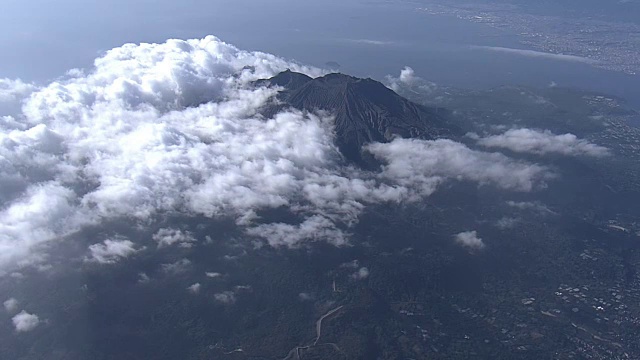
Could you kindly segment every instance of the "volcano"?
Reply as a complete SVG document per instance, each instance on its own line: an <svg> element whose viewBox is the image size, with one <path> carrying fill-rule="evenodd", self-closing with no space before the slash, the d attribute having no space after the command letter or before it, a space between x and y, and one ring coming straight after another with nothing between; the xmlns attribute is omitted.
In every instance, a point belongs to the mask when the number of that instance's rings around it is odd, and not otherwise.
<svg viewBox="0 0 640 360"><path fill-rule="evenodd" d="M286 108L293 108L304 111L326 111L335 117L336 145L345 158L361 165L370 165L372 159L362 152L362 146L372 142L388 142L397 137L427 139L450 138L462 135L462 131L448 120L447 110L419 105L399 95L379 82L369 78L364 79L338 73L333 73L316 78L287 70L271 78L257 81L256 86L281 87L276 102L264 109L263 115L272 116Z"/></svg>

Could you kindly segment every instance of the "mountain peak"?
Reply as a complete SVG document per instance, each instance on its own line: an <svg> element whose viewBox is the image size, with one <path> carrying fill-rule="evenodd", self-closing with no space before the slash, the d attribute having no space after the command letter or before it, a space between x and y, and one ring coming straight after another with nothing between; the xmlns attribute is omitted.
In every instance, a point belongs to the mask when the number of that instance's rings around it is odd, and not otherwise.
<svg viewBox="0 0 640 360"><path fill-rule="evenodd" d="M283 87L289 90L297 89L297 88L314 79L302 73L293 72L289 69L284 71L269 79L259 80L254 84L261 86L278 86Z"/></svg>
<svg viewBox="0 0 640 360"><path fill-rule="evenodd" d="M316 78L316 80L326 82L353 82L360 81L361 79L348 75L341 73L335 72L337 73L330 73L325 75L321 77Z"/></svg>
<svg viewBox="0 0 640 360"><path fill-rule="evenodd" d="M307 111L326 110L335 116L336 144L343 155L348 159L362 165L366 165L371 162L363 157L362 146L371 142L387 142L398 136L432 139L459 134L459 130L447 122L441 111L416 104L402 97L379 82L369 78L363 79L339 73L333 73L313 79L305 75L288 70L271 78L257 82L260 86L277 86L285 88L277 96L281 102L276 108L267 109L267 113L276 113L286 106Z"/></svg>

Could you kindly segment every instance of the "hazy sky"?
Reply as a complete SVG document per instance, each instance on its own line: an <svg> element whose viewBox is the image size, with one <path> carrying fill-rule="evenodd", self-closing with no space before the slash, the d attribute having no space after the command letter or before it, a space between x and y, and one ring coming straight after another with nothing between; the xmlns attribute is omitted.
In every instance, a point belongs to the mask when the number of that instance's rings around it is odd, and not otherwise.
<svg viewBox="0 0 640 360"><path fill-rule="evenodd" d="M339 62L342 72L381 79L388 74L396 74L405 66L411 66L419 76L443 85L484 88L509 84L547 86L550 82L612 93L640 103L636 79L558 58L525 56L523 52L481 51L476 49L501 49L522 48L516 34L446 16L430 16L416 10L416 4L409 2L386 3L357 0L328 0L318 1L284 0L265 1L249 0L125 1L91 2L76 0L32 0L28 1L8 0L3 3L0 20L0 78L17 78L42 84L65 74L71 68L90 68L94 59L109 49L128 43L152 42L161 43L170 38L199 39L211 34L242 49L263 51L311 65L323 67L328 62Z"/></svg>
<svg viewBox="0 0 640 360"><path fill-rule="evenodd" d="M169 38L202 38L210 33L243 47L257 47L260 43L265 50L269 50L270 44L278 44L292 32L300 31L294 27L303 24L309 29L322 20L322 27L333 28L335 24L328 23L328 11L335 11L336 7L346 8L351 1L323 1L321 7L309 1L277 0L273 1L239 0L223 0L205 1L201 0L171 1L130 1L116 0L105 2L70 0L53 1L49 0L8 0L3 3L0 15L0 48L3 54L0 60L0 77L17 77L40 80L63 73L69 68L89 65L99 52L129 42L161 42Z"/></svg>
<svg viewBox="0 0 640 360"><path fill-rule="evenodd" d="M361 75L374 75L379 77L396 72L405 64L419 67L418 61L430 62L429 66L442 66L436 73L456 66L456 73L464 73L464 68L451 59L460 55L453 53L468 45L509 45L508 39L502 38L499 43L488 44L483 41L482 35L497 35L491 29L475 24L434 17L430 18L415 10L415 4L393 4L371 3L360 0L328 0L318 1L281 0L269 1L247 0L128 1L90 2L75 0L49 1L45 0L25 1L10 0L3 8L0 18L0 48L4 56L0 60L0 77L42 81L61 75L72 67L87 67L102 52L129 42L162 42L169 38L200 38L212 34L243 49L265 51L303 62L321 66L328 61L337 61L344 66L342 70ZM425 57L426 52L444 51L443 54Z"/></svg>

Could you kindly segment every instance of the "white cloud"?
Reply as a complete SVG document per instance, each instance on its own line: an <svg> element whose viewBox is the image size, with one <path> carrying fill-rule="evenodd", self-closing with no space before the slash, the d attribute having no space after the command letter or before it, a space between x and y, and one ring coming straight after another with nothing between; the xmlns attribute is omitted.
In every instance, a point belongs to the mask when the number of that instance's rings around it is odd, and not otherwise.
<svg viewBox="0 0 640 360"><path fill-rule="evenodd" d="M28 313L23 310L12 318L12 321L16 331L19 332L28 332L34 329L39 325L40 321L38 316L33 314Z"/></svg>
<svg viewBox="0 0 640 360"><path fill-rule="evenodd" d="M302 292L298 294L298 297L300 301L311 301L314 299L313 295L312 295L308 293Z"/></svg>
<svg viewBox="0 0 640 360"><path fill-rule="evenodd" d="M210 278L218 278L224 276L220 273L216 272L205 272L205 275Z"/></svg>
<svg viewBox="0 0 640 360"><path fill-rule="evenodd" d="M234 292L230 291L223 291L225 292L218 293L213 296L215 300L224 304L232 304L236 302L236 297Z"/></svg>
<svg viewBox="0 0 640 360"><path fill-rule="evenodd" d="M486 46L471 46L471 49L490 51L516 55L537 58L549 59L554 60L562 61L577 62L591 64L595 64L599 61L596 60L578 56L543 52L531 50L520 49L500 47Z"/></svg>
<svg viewBox="0 0 640 360"><path fill-rule="evenodd" d="M414 70L410 67L406 66L408 67L403 68L401 71L399 79L402 83L404 83L408 85L413 85L417 80L418 79L415 74Z"/></svg>
<svg viewBox="0 0 640 360"><path fill-rule="evenodd" d="M334 144L334 131L331 114L309 114L289 109L266 120L257 112L273 99L278 89L254 88L251 83L289 68L316 77L324 72L263 53L242 51L211 36L193 40L170 40L161 44L128 44L111 50L96 61L94 68L75 72L40 89L10 82L7 93L28 95L18 116L20 126L0 125L0 265L0 269L46 262L47 251L88 225L99 226L123 218L142 226L152 226L156 216L169 213L186 217L202 216L214 219L232 219L250 235L272 246L303 246L306 242L325 241L335 245L348 245L349 231L367 204L413 200L431 194L442 181L458 178L525 192L544 182L546 169L536 165L511 160L502 155L474 151L454 142L441 140L432 142L403 140L369 146L375 156L387 162L382 175L346 167ZM111 262L134 253L137 247L127 242L102 243L90 249L96 261ZM188 232L167 228L153 236L159 247L174 245L187 247L194 242ZM257 217L259 210L286 207L300 219L296 224L266 223ZM423 84L408 67L397 80L416 87ZM165 272L180 268L165 264Z"/></svg>
<svg viewBox="0 0 640 360"><path fill-rule="evenodd" d="M518 225L518 224L521 220L519 218L507 217L503 217L496 221L495 226L499 228L500 229L504 230L513 228Z"/></svg>
<svg viewBox="0 0 640 360"><path fill-rule="evenodd" d="M356 280L361 280L366 279L369 275L369 269L366 267L361 267L359 270L350 275L351 279Z"/></svg>
<svg viewBox="0 0 640 360"><path fill-rule="evenodd" d="M191 261L185 258L181 259L176 261L177 262L161 264L162 271L163 271L168 274L178 274L183 273L189 270L191 266Z"/></svg>
<svg viewBox="0 0 640 360"><path fill-rule="evenodd" d="M31 252L48 240L59 237L64 227L70 231L78 229L78 223L83 214L74 212L74 204L77 199L75 194L69 189L56 182L46 182L30 186L21 197L0 211L0 266L16 262L21 264L38 263L42 261L40 254Z"/></svg>
<svg viewBox="0 0 640 360"><path fill-rule="evenodd" d="M368 45L379 46L385 46L394 45L397 43L390 41L371 39L360 38L358 39L343 39L341 40L347 42L351 43Z"/></svg>
<svg viewBox="0 0 640 360"><path fill-rule="evenodd" d="M0 118L4 116L13 118L19 115L22 102L27 97L33 92L37 90L37 86L32 84L26 83L19 79L15 80L4 78L0 80ZM21 127L19 123L15 123L16 127ZM9 119L5 119L6 122ZM0 124L2 124L1 120Z"/></svg>
<svg viewBox="0 0 640 360"><path fill-rule="evenodd" d="M3 302L3 303L5 310L9 313L15 313L18 309L19 303L17 299L13 298L10 298Z"/></svg>
<svg viewBox="0 0 640 360"><path fill-rule="evenodd" d="M521 129L511 129L502 134L489 136L478 140L479 144L486 147L501 148L505 148L515 152L536 154L541 155L552 153L575 156L587 156L600 157L608 155L609 152L607 148L591 143L583 139L579 139L574 135L569 133L560 135L556 135L548 131L541 131L523 128Z"/></svg>
<svg viewBox="0 0 640 360"><path fill-rule="evenodd" d="M336 228L334 222L322 216L317 215L306 219L303 223L296 225L278 223L264 224L248 229L248 234L261 237L266 239L270 246L277 247L285 246L288 247L296 247L311 241L326 241L337 246L347 245L347 237L341 230Z"/></svg>
<svg viewBox="0 0 640 360"><path fill-rule="evenodd" d="M94 261L103 264L112 264L117 262L134 254L143 249L136 249L134 243L129 240L106 240L102 243L98 243L89 246L90 257L87 258L87 261Z"/></svg>
<svg viewBox="0 0 640 360"><path fill-rule="evenodd" d="M179 229L166 228L162 228L152 237L154 241L158 242L158 246L159 248L176 244L180 247L186 248L190 248L196 240L189 231L185 232Z"/></svg>
<svg viewBox="0 0 640 360"><path fill-rule="evenodd" d="M355 269L359 267L359 262L357 259L351 260L353 261L343 263L339 266L342 268L350 268Z"/></svg>
<svg viewBox="0 0 640 360"><path fill-rule="evenodd" d="M266 53L242 51L211 36L201 40L170 40L163 44L129 44L111 50L95 61L95 68L82 72L76 71L66 79L57 81L39 89L19 81L1 81L0 94L4 102L24 102L23 112L15 118L3 117L0 123L0 202L4 203L0 218L0 267L8 267L42 252L40 245L62 239L86 225L121 216L146 220L158 211L205 212L210 215L238 205L237 213L243 213L248 207L281 204L286 187L276 185L288 169L266 176L278 165L287 166L286 161L293 161L291 169L315 155L312 142L306 155L300 146L280 155L290 143L277 147L265 137L245 156L226 151L227 140L252 144L256 135L281 134L278 141L290 131L323 129L315 123L307 124L304 114L294 114L266 122L254 117L256 110L275 94L275 90L245 88L251 81L272 76L288 68L316 76L322 74L320 70L299 65ZM197 197L217 183L224 193L203 200ZM251 184L251 177L261 172L265 175L259 184ZM257 185L272 186L263 198ZM263 159L250 157L261 150L268 152ZM216 205L206 207L205 200L212 200ZM236 168L238 173L224 172ZM282 131L277 126L286 122ZM189 198L182 197L188 191Z"/></svg>
<svg viewBox="0 0 640 360"><path fill-rule="evenodd" d="M405 66L401 71L399 77L394 77L387 74L386 79L389 88L397 92L399 92L404 89L413 90L419 90L423 93L428 93L434 91L436 87L436 84L425 80L415 74L415 71L411 67Z"/></svg>
<svg viewBox="0 0 640 360"><path fill-rule="evenodd" d="M476 231L469 231L467 232L463 232L458 234L454 236L455 241L459 244L472 250L476 250L483 249L485 245L481 238L479 238Z"/></svg>
<svg viewBox="0 0 640 360"><path fill-rule="evenodd" d="M539 202L525 202L507 201L507 205L521 210L528 210L540 213L541 214L557 214L551 210L545 205Z"/></svg>
<svg viewBox="0 0 640 360"><path fill-rule="evenodd" d="M198 294L199 293L201 288L201 284L199 283L195 283L191 285L186 289L190 292L194 294Z"/></svg>
<svg viewBox="0 0 640 360"><path fill-rule="evenodd" d="M151 278L145 273L144 272L140 272L139 274L138 272L138 283L145 284L150 282L151 280Z"/></svg>
<svg viewBox="0 0 640 360"><path fill-rule="evenodd" d="M488 184L509 190L528 192L539 186L545 186L544 181L552 176L544 166L514 160L498 153L489 153L472 150L462 144L449 140L441 139L433 141L410 139L396 139L390 143L386 144L376 143L368 145L367 149L377 158L386 162L381 175L398 183L404 187L417 192L412 197L429 195L434 192L439 184L448 179L468 180L484 184Z"/></svg>

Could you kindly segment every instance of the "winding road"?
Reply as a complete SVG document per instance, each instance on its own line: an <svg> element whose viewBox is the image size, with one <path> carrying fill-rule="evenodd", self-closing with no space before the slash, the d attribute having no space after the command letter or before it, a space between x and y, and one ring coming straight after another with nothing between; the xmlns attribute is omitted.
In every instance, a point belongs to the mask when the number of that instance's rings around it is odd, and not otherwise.
<svg viewBox="0 0 640 360"><path fill-rule="evenodd" d="M317 344L321 336L322 326L322 321L328 317L329 317L337 312L343 308L343 306L339 306L339 307L333 309L329 311L318 319L316 323L316 330L317 336L314 345L318 345Z"/></svg>
<svg viewBox="0 0 640 360"><path fill-rule="evenodd" d="M295 359L300 360L301 358L300 350L305 350L310 348L314 346L330 346L337 350L337 351L342 352L340 348L336 344L332 343L328 343L318 344L322 334L322 325L324 320L329 317L335 314L343 308L343 306L339 306L329 311L320 317L316 322L316 338L313 345L305 346L298 346L292 349L283 360Z"/></svg>

